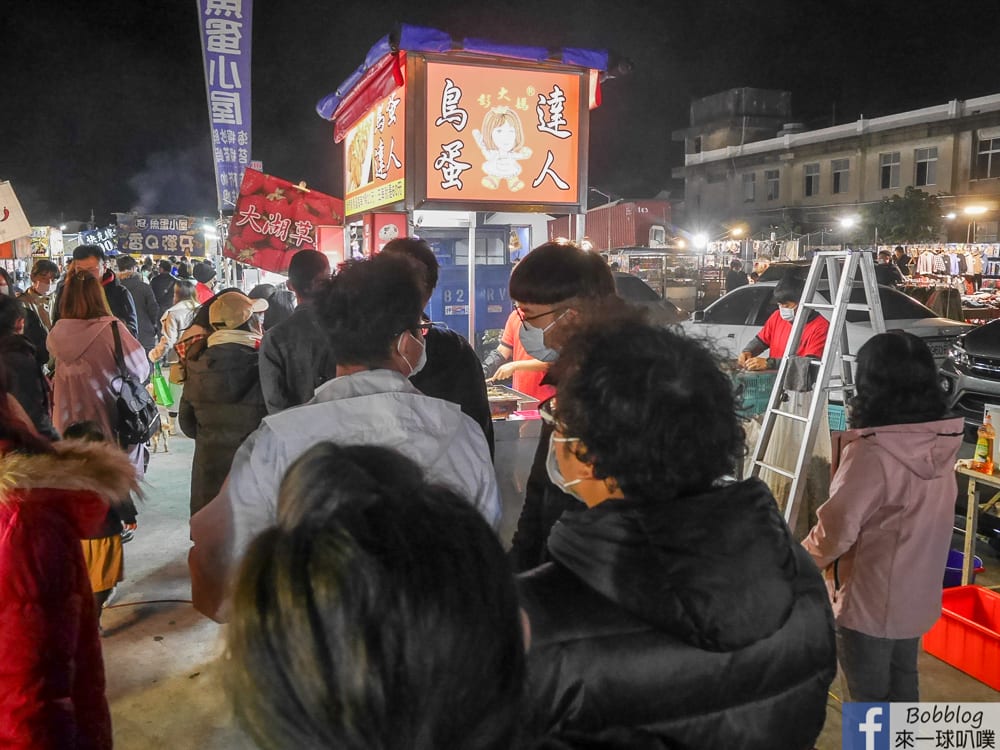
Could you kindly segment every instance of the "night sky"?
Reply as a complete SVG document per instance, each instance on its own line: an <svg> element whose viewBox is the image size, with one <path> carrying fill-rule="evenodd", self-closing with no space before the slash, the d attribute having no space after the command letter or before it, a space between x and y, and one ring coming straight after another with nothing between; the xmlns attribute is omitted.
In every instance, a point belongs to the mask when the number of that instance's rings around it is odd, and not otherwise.
<svg viewBox="0 0 1000 750"><path fill-rule="evenodd" d="M994 14L989 3L825 2L818 0L709 0L666 2L662 0L496 0L492 2L374 2L257 0L253 20L253 158L264 161L264 171L341 196L340 147L332 142L332 125L315 114L315 104L360 65L367 50L397 22L436 27L457 37L472 36L508 43L613 49L632 60L632 75L605 84L603 106L591 114L590 185L617 197L650 198L663 189L680 190L669 171L682 163L682 147L671 141L671 131L686 126L691 99L736 86L790 89L795 120L815 128L909 109L1000 92L1000 62ZM98 224L108 224L111 212L132 210L212 216L216 211L205 88L195 0L108 2L34 0L6 4L0 53L0 179L11 181L33 225L87 219L93 209Z"/></svg>

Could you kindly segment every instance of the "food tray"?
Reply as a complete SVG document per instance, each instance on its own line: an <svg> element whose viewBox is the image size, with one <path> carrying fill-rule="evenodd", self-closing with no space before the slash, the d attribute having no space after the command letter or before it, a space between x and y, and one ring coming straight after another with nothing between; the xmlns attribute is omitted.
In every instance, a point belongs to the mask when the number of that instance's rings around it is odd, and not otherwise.
<svg viewBox="0 0 1000 750"><path fill-rule="evenodd" d="M487 395L492 419L501 420L508 418L514 412L537 407L538 401L532 397L505 386L496 384L487 384Z"/></svg>

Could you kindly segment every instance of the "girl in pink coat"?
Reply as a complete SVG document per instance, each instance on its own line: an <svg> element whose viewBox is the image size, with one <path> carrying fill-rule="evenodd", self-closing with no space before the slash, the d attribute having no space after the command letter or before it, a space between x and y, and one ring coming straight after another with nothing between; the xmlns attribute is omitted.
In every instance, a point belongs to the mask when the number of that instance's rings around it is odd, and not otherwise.
<svg viewBox="0 0 1000 750"><path fill-rule="evenodd" d="M851 700L859 702L918 701L917 653L920 638L940 617L942 581L952 535L954 507L957 493L954 465L962 439L963 419L945 418L946 408L932 355L921 339L908 333L895 332L876 335L859 350L857 362L857 394L851 404L851 429L834 437L835 470L828 501L817 510L818 521L802 544L827 577L837 627L838 659L846 676Z"/></svg>
<svg viewBox="0 0 1000 750"><path fill-rule="evenodd" d="M142 346L127 329L126 325L111 314L102 287L95 277L85 272L75 272L67 278L60 300L60 318L49 333L47 344L50 353L55 360L55 372L53 382L53 424L60 433L70 424L83 421L95 421L106 436L116 435L117 410L115 404L120 387L112 326L117 325L126 369L141 382L145 382L149 375L150 363ZM146 449L143 445L122 446L129 454L140 477L144 472Z"/></svg>

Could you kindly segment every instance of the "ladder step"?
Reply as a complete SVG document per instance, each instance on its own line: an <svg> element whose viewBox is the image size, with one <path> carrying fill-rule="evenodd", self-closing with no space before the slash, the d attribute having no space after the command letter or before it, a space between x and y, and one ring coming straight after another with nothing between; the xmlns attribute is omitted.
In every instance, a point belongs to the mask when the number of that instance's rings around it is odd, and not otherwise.
<svg viewBox="0 0 1000 750"><path fill-rule="evenodd" d="M776 416L780 416L796 421L804 423L808 421L807 417L802 416L788 412L783 411L779 409L771 410L771 414Z"/></svg>
<svg viewBox="0 0 1000 750"><path fill-rule="evenodd" d="M793 472L768 464L762 461L755 461L754 463L762 468L769 470L790 479L794 479L795 475Z"/></svg>
<svg viewBox="0 0 1000 750"><path fill-rule="evenodd" d="M824 303L809 302L803 303L803 307L815 310L833 310L835 306L829 303ZM844 308L851 311L860 311L871 312L871 307L868 305L860 303L847 303Z"/></svg>

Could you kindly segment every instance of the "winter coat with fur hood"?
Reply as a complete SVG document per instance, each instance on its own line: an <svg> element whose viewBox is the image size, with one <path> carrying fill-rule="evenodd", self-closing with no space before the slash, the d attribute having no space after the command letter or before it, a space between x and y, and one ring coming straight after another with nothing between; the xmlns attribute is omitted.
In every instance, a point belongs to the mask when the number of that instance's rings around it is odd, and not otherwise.
<svg viewBox="0 0 1000 750"><path fill-rule="evenodd" d="M55 453L31 455L9 452L10 444L0 444L0 583L0 747L39 750L102 750L113 745L95 606L79 539L92 535L104 520L110 503L137 489L134 469L126 454L110 444L64 441L54 445Z"/></svg>

